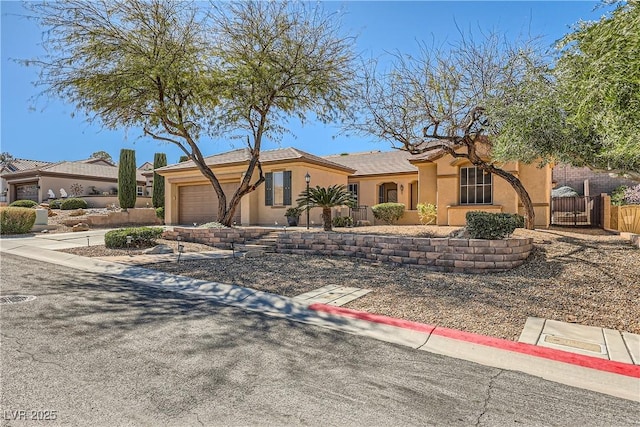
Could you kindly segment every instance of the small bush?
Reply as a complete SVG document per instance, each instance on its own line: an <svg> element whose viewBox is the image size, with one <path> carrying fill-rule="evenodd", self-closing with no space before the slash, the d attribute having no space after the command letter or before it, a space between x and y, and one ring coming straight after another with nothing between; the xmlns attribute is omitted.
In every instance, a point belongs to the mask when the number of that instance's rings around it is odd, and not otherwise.
<svg viewBox="0 0 640 427"><path fill-rule="evenodd" d="M332 223L334 227L349 227L353 226L353 221L352 217L348 216L340 216L333 218L333 219Z"/></svg>
<svg viewBox="0 0 640 427"><path fill-rule="evenodd" d="M37 202L30 200L17 200L8 205L11 207L33 208L34 208L39 205L38 204Z"/></svg>
<svg viewBox="0 0 640 427"><path fill-rule="evenodd" d="M131 228L127 228L110 231L105 234L105 246L108 248L139 248L150 247L155 244L155 239L159 238L163 233L163 229L159 227L135 227ZM127 243L127 235L132 237L130 246Z"/></svg>
<svg viewBox="0 0 640 427"><path fill-rule="evenodd" d="M421 203L416 205L420 222L424 225L434 224L437 218L437 206L433 204L429 203L430 204L423 204Z"/></svg>
<svg viewBox="0 0 640 427"><path fill-rule="evenodd" d="M621 185L614 189L611 194L611 204L615 206L620 206L624 204L625 195L625 191L629 188L627 186L623 185Z"/></svg>
<svg viewBox="0 0 640 427"><path fill-rule="evenodd" d="M164 221L165 213L165 208L163 207L159 207L155 209L156 216L163 221Z"/></svg>
<svg viewBox="0 0 640 427"><path fill-rule="evenodd" d="M33 208L17 207L4 207L0 209L0 234L22 234L27 233L32 229L36 219L36 213Z"/></svg>
<svg viewBox="0 0 640 427"><path fill-rule="evenodd" d="M517 214L510 214L513 216L516 223L516 228L525 228L525 220L524 216ZM502 214L505 215L511 215L509 214Z"/></svg>
<svg viewBox="0 0 640 427"><path fill-rule="evenodd" d="M284 216L287 217L298 218L302 215L303 209L299 207L291 207L286 210L286 211Z"/></svg>
<svg viewBox="0 0 640 427"><path fill-rule="evenodd" d="M373 215L377 219L383 221L387 224L392 224L399 220L404 214L405 209L405 205L400 203L383 203L372 206Z"/></svg>
<svg viewBox="0 0 640 427"><path fill-rule="evenodd" d="M87 202L83 199L79 198L69 198L64 200L60 203L60 208L63 210L86 209L88 206Z"/></svg>
<svg viewBox="0 0 640 427"><path fill-rule="evenodd" d="M49 208L52 209L60 209L61 207L62 200L53 200L49 202Z"/></svg>
<svg viewBox="0 0 640 427"><path fill-rule="evenodd" d="M467 230L471 238L478 239L498 240L510 236L516 228L524 226L524 219L521 215L500 213L498 214L484 212L474 211L466 213Z"/></svg>

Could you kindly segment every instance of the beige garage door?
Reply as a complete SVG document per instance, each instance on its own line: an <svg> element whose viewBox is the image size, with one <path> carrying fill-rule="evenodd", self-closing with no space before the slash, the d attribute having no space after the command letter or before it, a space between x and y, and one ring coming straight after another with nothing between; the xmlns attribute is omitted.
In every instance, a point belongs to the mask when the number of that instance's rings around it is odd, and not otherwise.
<svg viewBox="0 0 640 427"><path fill-rule="evenodd" d="M218 198L213 188L209 183L205 185L196 185L179 187L179 224L191 224L196 223L200 224L208 222L217 221ZM229 201L239 185L232 182L232 184L221 184ZM234 215L234 221L240 224L241 213L239 206Z"/></svg>
<svg viewBox="0 0 640 427"><path fill-rule="evenodd" d="M16 200L30 200L38 202L38 194L37 183L27 184L16 185Z"/></svg>

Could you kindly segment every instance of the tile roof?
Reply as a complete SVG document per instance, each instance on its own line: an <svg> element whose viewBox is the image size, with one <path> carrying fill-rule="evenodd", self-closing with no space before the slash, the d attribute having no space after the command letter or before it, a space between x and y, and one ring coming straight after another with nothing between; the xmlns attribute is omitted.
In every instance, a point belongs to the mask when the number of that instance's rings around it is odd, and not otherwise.
<svg viewBox="0 0 640 427"><path fill-rule="evenodd" d="M112 179L117 181L118 177L118 166L110 166L103 164L88 163L84 160L79 161L63 161L55 163L49 163L44 166L3 174L4 178L9 180L13 177L41 174L53 174L76 175L84 177L91 177ZM137 181L145 181L145 179L138 169L136 175Z"/></svg>
<svg viewBox="0 0 640 427"><path fill-rule="evenodd" d="M4 168L7 172L12 172L24 170L31 169L47 165L53 163L51 162L25 159L15 158L10 162L5 165Z"/></svg>
<svg viewBox="0 0 640 427"><path fill-rule="evenodd" d="M353 176L360 176L401 173L406 173L417 172L417 168L410 161L414 156L404 151L376 151L357 153L350 153L326 156L324 158L333 162L338 163L356 170Z"/></svg>
<svg viewBox="0 0 640 427"><path fill-rule="evenodd" d="M262 164L292 160L301 160L331 168L343 170L349 172L353 171L351 167L290 147L278 149L265 150L260 153L260 160ZM248 148L244 148L206 157L205 161L208 166L235 164L248 162L251 157ZM195 163L191 160L184 162L163 167L156 171L169 171L196 168Z"/></svg>

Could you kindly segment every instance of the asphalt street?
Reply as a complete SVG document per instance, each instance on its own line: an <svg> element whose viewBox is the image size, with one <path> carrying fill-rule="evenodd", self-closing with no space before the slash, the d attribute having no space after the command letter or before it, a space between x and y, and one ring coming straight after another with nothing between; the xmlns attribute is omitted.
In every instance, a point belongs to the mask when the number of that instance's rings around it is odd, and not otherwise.
<svg viewBox="0 0 640 427"><path fill-rule="evenodd" d="M0 406L1 425L274 425L580 425L638 425L640 404L551 382L517 372L506 371L365 338L267 316L96 275L4 254L0 261L1 295L36 295L33 301L0 306L1 379ZM30 418L52 418L56 419L35 421Z"/></svg>

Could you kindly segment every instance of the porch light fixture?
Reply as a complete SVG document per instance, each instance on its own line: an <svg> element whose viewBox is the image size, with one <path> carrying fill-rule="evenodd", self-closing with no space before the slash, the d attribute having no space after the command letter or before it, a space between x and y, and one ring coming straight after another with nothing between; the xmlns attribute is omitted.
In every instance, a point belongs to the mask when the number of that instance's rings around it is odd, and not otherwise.
<svg viewBox="0 0 640 427"><path fill-rule="evenodd" d="M404 185L402 184L400 184L400 192L403 193L404 189Z"/></svg>
<svg viewBox="0 0 640 427"><path fill-rule="evenodd" d="M306 220L307 226L307 230L309 230L310 217L309 198L309 189L311 177L309 173L307 172L305 176L306 188L307 203L306 204L306 216L307 216Z"/></svg>

